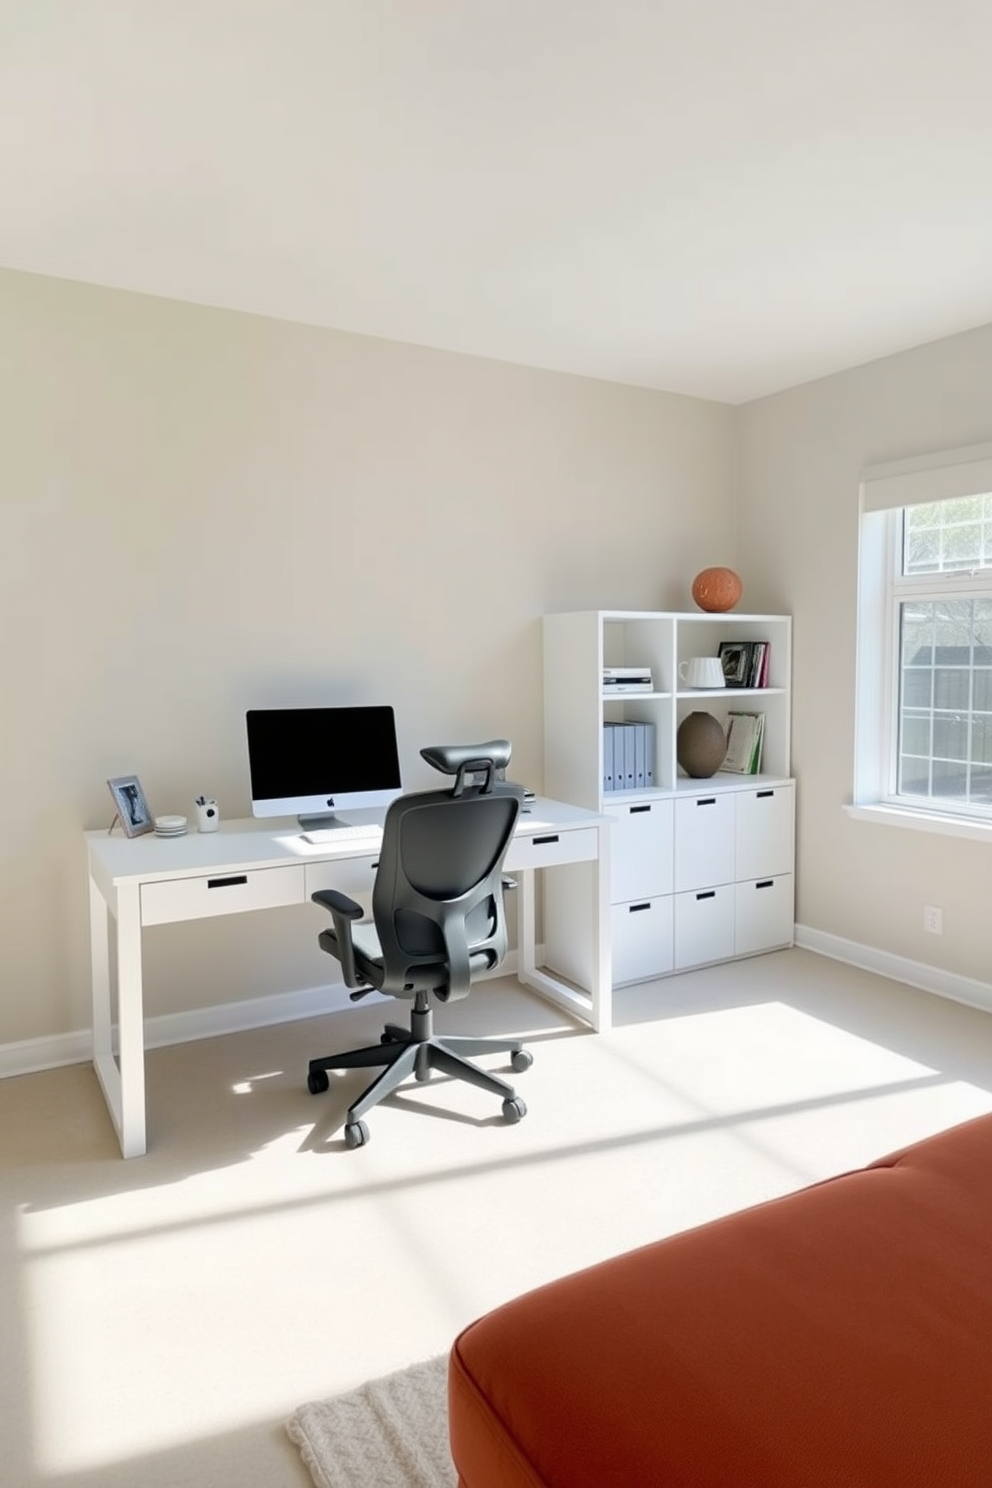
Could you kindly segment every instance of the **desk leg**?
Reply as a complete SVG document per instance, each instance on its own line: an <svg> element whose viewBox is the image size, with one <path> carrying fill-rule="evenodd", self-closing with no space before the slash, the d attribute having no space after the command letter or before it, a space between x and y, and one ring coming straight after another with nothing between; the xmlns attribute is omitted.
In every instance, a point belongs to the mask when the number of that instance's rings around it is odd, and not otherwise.
<svg viewBox="0 0 992 1488"><path fill-rule="evenodd" d="M537 967L536 960L535 869L518 870L520 895L518 902L518 977L521 982L539 992L554 1004L568 1011L598 1032L610 1029L612 1020L612 973L609 912L607 889L610 879L608 826L599 828L598 859L589 864L591 931L590 941L589 992L580 991L544 967ZM561 872L562 868L550 866L539 871L550 873Z"/></svg>
<svg viewBox="0 0 992 1488"><path fill-rule="evenodd" d="M519 873L517 906L518 914L518 978L525 983L532 982L536 967L535 871L525 870Z"/></svg>
<svg viewBox="0 0 992 1488"><path fill-rule="evenodd" d="M592 902L590 906L592 928L590 980L592 1008L592 1026L597 1032L612 1028L612 960L610 910L608 889L611 879L610 850L610 825L601 825L597 827L598 849L592 875Z"/></svg>
<svg viewBox="0 0 992 1488"><path fill-rule="evenodd" d="M109 962L110 908L92 877L89 881L90 936L93 1061L102 1084L101 1065L112 1054L112 1019Z"/></svg>
<svg viewBox="0 0 992 1488"><path fill-rule="evenodd" d="M121 887L117 897L117 967L119 1050L118 1059L114 1054L109 949L110 907L91 878L90 883L90 920L93 1038L93 1061L125 1158L143 1155L146 1150L143 1014L140 909L138 886Z"/></svg>

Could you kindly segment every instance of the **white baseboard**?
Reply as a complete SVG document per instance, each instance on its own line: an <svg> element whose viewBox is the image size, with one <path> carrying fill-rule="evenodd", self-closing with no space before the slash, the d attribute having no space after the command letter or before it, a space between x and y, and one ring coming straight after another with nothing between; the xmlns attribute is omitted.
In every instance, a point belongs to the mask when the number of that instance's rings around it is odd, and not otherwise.
<svg viewBox="0 0 992 1488"><path fill-rule="evenodd" d="M147 1048L161 1047L313 1017L350 1007L347 990L341 982L332 984L146 1019L145 1034ZM798 924L794 927L796 946L967 1005L992 1013L992 986ZM0 1045L0 1079L90 1061L93 1045L89 1029L56 1036ZM511 951L496 975L516 974L516 955ZM390 1001L372 993L367 1001Z"/></svg>
<svg viewBox="0 0 992 1488"><path fill-rule="evenodd" d="M795 928L795 945L825 956L987 1012L992 1012L992 985L945 971L808 927L797 924Z"/></svg>
<svg viewBox="0 0 992 1488"><path fill-rule="evenodd" d="M167 1046L309 1018L344 1010L351 1006L348 989L340 982L322 986L148 1018L145 1022L145 1044L148 1049ZM92 1056L92 1036L88 1030L0 1045L0 1079L74 1064L91 1062ZM494 975L515 975L516 953L511 951ZM377 993L370 993L361 1003L366 1006L394 1001Z"/></svg>

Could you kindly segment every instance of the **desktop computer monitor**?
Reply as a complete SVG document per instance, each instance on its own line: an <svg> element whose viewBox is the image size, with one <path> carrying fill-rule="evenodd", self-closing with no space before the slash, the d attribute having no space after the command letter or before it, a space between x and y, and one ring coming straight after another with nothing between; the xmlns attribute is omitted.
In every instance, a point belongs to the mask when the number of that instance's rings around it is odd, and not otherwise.
<svg viewBox="0 0 992 1488"><path fill-rule="evenodd" d="M248 752L253 816L258 817L297 815L303 828L340 826L338 812L356 808L385 806L402 792L394 712L390 706L253 709L246 714Z"/></svg>

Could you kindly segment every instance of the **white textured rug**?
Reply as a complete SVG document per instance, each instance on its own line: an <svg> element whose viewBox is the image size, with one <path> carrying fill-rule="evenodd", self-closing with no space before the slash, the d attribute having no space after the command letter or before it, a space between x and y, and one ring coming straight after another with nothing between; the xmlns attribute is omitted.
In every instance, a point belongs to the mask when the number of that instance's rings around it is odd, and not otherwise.
<svg viewBox="0 0 992 1488"><path fill-rule="evenodd" d="M286 1424L290 1439L296 1444L317 1488L456 1488L457 1476L448 1451L447 1414L447 1354L366 1383L343 1395L301 1406Z"/></svg>

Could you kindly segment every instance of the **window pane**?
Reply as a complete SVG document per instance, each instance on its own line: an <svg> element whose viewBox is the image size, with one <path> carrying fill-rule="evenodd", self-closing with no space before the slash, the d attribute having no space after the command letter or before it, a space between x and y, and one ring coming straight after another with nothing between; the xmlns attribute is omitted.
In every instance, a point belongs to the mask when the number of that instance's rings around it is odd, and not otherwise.
<svg viewBox="0 0 992 1488"><path fill-rule="evenodd" d="M907 531L903 571L908 574L923 572L934 571L939 567L940 551L940 539L938 531L928 529Z"/></svg>
<svg viewBox="0 0 992 1488"><path fill-rule="evenodd" d="M933 673L933 695L934 707L942 709L962 709L967 710L969 703L970 676L968 670L963 668L952 669L938 666Z"/></svg>
<svg viewBox="0 0 992 1488"><path fill-rule="evenodd" d="M992 715L975 715L971 727L971 758L974 762L985 765L992 765Z"/></svg>
<svg viewBox="0 0 992 1488"><path fill-rule="evenodd" d="M907 709L903 711L902 741L901 739L902 752L906 755L920 757L925 761L929 759L931 752L931 714L921 713Z"/></svg>
<svg viewBox="0 0 992 1488"><path fill-rule="evenodd" d="M904 602L900 607L900 651L896 793L988 810L992 802L992 600L977 598Z"/></svg>
<svg viewBox="0 0 992 1488"><path fill-rule="evenodd" d="M933 632L933 605L921 606L907 602L903 607L902 637L903 636L904 663L919 665L930 665L932 660Z"/></svg>
<svg viewBox="0 0 992 1488"><path fill-rule="evenodd" d="M915 757L900 756L899 765L899 778L898 789L900 794L905 795L926 797L930 795L929 782L929 766L927 761L922 761Z"/></svg>
<svg viewBox="0 0 992 1488"><path fill-rule="evenodd" d="M904 708L928 708L932 702L933 673L930 667L924 668L904 668L902 678L902 701Z"/></svg>
<svg viewBox="0 0 992 1488"><path fill-rule="evenodd" d="M935 759L947 761L967 760L968 742L968 719L966 714L956 713L936 713L934 718L933 739L933 752Z"/></svg>
<svg viewBox="0 0 992 1488"><path fill-rule="evenodd" d="M959 765L935 760L932 771L932 796L944 799L960 799L967 798L967 772Z"/></svg>
<svg viewBox="0 0 992 1488"><path fill-rule="evenodd" d="M971 801L977 805L992 806L992 768L978 766L973 769L971 780Z"/></svg>

